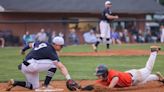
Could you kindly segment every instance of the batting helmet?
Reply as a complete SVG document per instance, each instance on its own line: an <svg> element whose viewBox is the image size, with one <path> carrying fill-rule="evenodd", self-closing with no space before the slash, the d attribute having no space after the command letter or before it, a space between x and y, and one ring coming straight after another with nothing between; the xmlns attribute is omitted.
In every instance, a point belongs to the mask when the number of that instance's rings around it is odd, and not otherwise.
<svg viewBox="0 0 164 92"><path fill-rule="evenodd" d="M53 38L52 42L55 44L60 45L64 45L64 39L62 37L58 36L54 38Z"/></svg>
<svg viewBox="0 0 164 92"><path fill-rule="evenodd" d="M106 65L103 64L99 65L96 69L96 76L98 76L102 75L103 76L107 74L108 73L108 69Z"/></svg>

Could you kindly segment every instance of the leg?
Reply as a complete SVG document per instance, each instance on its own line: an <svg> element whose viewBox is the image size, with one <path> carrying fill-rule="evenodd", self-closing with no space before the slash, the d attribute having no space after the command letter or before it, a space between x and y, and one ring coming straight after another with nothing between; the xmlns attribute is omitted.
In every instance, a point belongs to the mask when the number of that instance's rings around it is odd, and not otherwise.
<svg viewBox="0 0 164 92"><path fill-rule="evenodd" d="M135 69L128 71L126 71L130 73L134 76L132 78L134 82L133 83L132 85L136 85L141 83L147 79L150 75L154 66L155 61L158 51L160 50L158 46L152 46L151 49L151 53L146 64L144 68L136 70L137 69Z"/></svg>
<svg viewBox="0 0 164 92"><path fill-rule="evenodd" d="M146 79L139 83L137 84L144 84L150 81L154 81L152 80L156 81L154 80L159 80L159 77L158 76L154 74L150 74Z"/></svg>
<svg viewBox="0 0 164 92"><path fill-rule="evenodd" d="M107 41L106 46L108 50L110 47L110 38L107 38L106 41Z"/></svg>
<svg viewBox="0 0 164 92"><path fill-rule="evenodd" d="M56 67L52 62L51 60L43 59L45 60L40 60L36 61L37 65L36 67L38 68L36 70L40 71L39 72L43 71L47 71L47 76L46 74L45 80L43 86L47 87L49 84L56 71L57 68Z"/></svg>
<svg viewBox="0 0 164 92"><path fill-rule="evenodd" d="M100 43L103 39L104 38L100 37L99 38L95 44L93 45L92 46L94 51L97 52L97 48Z"/></svg>
<svg viewBox="0 0 164 92"><path fill-rule="evenodd" d="M110 43L111 39L111 31L110 24L106 23L106 37L105 35L106 39L106 48L109 49L110 47L109 48L111 41Z"/></svg>
<svg viewBox="0 0 164 92"><path fill-rule="evenodd" d="M21 72L25 75L25 76L27 80L28 81L18 81L11 79L10 81L9 79L8 86L6 89L6 91L10 91L13 87L18 86L19 86L30 89L35 89L39 87L39 74L37 73L28 73L24 71Z"/></svg>
<svg viewBox="0 0 164 92"><path fill-rule="evenodd" d="M49 69L46 77L43 85L46 87L48 86L52 78L56 71L56 68L52 68L50 69Z"/></svg>
<svg viewBox="0 0 164 92"><path fill-rule="evenodd" d="M158 51L160 50L160 47L156 46L152 46L151 49L151 53L144 68L138 70L137 74L138 78L137 76L138 83L142 82L141 83L149 77L151 73L154 66L154 65Z"/></svg>

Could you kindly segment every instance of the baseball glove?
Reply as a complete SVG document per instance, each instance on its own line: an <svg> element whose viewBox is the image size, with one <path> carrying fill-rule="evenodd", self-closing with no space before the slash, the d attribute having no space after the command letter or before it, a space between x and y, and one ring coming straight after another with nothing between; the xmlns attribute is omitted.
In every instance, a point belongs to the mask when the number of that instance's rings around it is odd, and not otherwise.
<svg viewBox="0 0 164 92"><path fill-rule="evenodd" d="M69 90L72 91L76 91L76 90L81 88L81 86L73 80L71 79L70 79L66 81L66 85Z"/></svg>
<svg viewBox="0 0 164 92"><path fill-rule="evenodd" d="M80 88L82 89L80 90L85 91L91 91L95 89L94 86L95 85L88 85Z"/></svg>

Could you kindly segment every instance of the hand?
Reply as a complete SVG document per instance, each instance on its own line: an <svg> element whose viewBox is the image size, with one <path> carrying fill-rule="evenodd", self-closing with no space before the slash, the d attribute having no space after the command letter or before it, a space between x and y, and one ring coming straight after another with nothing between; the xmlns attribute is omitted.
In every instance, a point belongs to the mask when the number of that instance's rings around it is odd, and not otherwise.
<svg viewBox="0 0 164 92"><path fill-rule="evenodd" d="M67 88L71 91L77 91L82 87L80 85L73 80L72 79L68 79L70 80L67 80L66 84Z"/></svg>
<svg viewBox="0 0 164 92"><path fill-rule="evenodd" d="M25 55L25 52L21 50L20 53L21 55Z"/></svg>
<svg viewBox="0 0 164 92"><path fill-rule="evenodd" d="M116 15L115 18L116 19L118 19L120 17Z"/></svg>

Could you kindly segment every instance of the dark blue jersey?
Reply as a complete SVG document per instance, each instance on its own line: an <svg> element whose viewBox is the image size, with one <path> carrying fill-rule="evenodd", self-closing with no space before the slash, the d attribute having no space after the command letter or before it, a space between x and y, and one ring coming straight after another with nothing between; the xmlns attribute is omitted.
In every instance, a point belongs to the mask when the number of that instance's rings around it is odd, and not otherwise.
<svg viewBox="0 0 164 92"><path fill-rule="evenodd" d="M111 20L106 17L106 14L112 15L110 14L112 13L109 8L105 8L102 13L101 16L101 20L107 21L109 23L110 21Z"/></svg>
<svg viewBox="0 0 164 92"><path fill-rule="evenodd" d="M38 60L43 59L49 59L53 61L57 60L58 62L59 60L58 56L56 52L56 51L51 44L44 42L36 42L33 44L33 48L32 49L28 54L25 59L25 61L29 60L30 59L34 59Z"/></svg>

